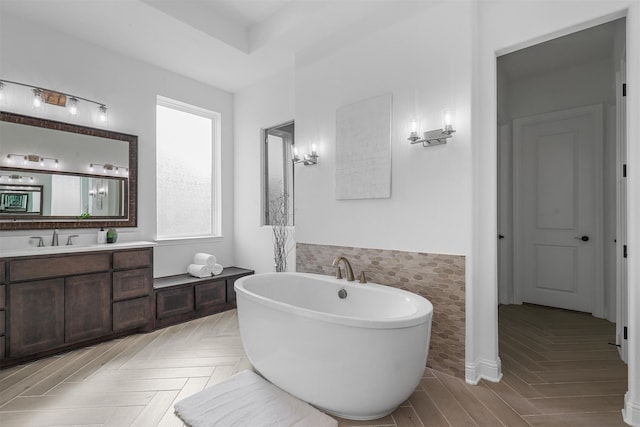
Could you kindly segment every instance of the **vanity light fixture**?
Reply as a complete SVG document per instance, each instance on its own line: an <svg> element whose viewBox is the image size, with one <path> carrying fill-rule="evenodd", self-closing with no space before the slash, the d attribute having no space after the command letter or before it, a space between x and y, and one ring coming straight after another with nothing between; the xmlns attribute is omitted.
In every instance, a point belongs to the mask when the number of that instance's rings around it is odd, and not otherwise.
<svg viewBox="0 0 640 427"><path fill-rule="evenodd" d="M102 172L105 173L109 173L120 174L122 169L124 175L128 175L129 171L128 167L111 164L105 164L91 163L89 166L89 170L93 172L95 167L98 166L102 167Z"/></svg>
<svg viewBox="0 0 640 427"><path fill-rule="evenodd" d="M29 179L30 183L34 181L34 177L32 176L25 176L14 174L10 175L0 175L0 180L1 180L6 177L9 181L14 181L23 182L24 179Z"/></svg>
<svg viewBox="0 0 640 427"><path fill-rule="evenodd" d="M48 104L63 107L67 107L69 114L76 116L80 110L80 101L94 104L98 106L98 114L97 118L100 123L107 123L107 106L103 103L82 97L65 93L42 88L27 84L3 79L0 82L0 100L6 97L5 90L8 84L31 88L33 95L33 99L32 103L34 108L41 108L44 104Z"/></svg>
<svg viewBox="0 0 640 427"><path fill-rule="evenodd" d="M15 160L15 158L22 159L23 161L23 165L27 165L31 162L33 163L37 163L41 166L45 166L46 162L49 161L53 163L56 168L60 167L59 166L59 161L57 158L45 157L35 154L21 154L11 153L6 155L7 163L13 163Z"/></svg>
<svg viewBox="0 0 640 427"><path fill-rule="evenodd" d="M312 144L311 148L311 152L309 154L305 154L302 158L298 155L296 146L293 147L293 155L292 160L294 164L302 163L306 166L312 165L316 165L318 161L319 156L317 153L315 144Z"/></svg>
<svg viewBox="0 0 640 427"><path fill-rule="evenodd" d="M409 129L410 135L408 139L412 145L413 144L422 143L423 147L427 147L445 144L447 143L447 139L452 137L452 134L456 131L453 127L453 123L451 110L445 108L442 112L442 128L423 132L421 138L419 135L420 131L419 126L419 121L413 117L409 122Z"/></svg>

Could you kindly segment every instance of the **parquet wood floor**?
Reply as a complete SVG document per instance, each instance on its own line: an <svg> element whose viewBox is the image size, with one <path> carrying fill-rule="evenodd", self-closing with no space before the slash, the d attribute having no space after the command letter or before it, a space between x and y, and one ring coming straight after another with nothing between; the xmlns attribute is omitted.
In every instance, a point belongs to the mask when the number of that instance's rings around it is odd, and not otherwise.
<svg viewBox="0 0 640 427"><path fill-rule="evenodd" d="M363 422L339 420L340 426L524 426L623 426L620 411L626 386L626 366L618 360L615 348L606 344L613 339L614 325L585 314L525 305L500 307L500 338L504 377L501 383L482 382L473 387L459 379L427 368L421 383L411 397L392 414L380 420ZM135 335L0 371L0 425L4 427L47 426L146 426L179 427L184 425L173 413L174 403L251 366L242 350L235 310L142 335Z"/></svg>

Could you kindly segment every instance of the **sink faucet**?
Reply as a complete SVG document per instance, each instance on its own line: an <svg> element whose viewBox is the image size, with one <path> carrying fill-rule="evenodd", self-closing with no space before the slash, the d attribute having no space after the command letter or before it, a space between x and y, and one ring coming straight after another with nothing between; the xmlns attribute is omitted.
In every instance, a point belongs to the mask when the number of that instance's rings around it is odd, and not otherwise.
<svg viewBox="0 0 640 427"><path fill-rule="evenodd" d="M52 242L51 246L58 246L58 229L54 229L53 232L52 238Z"/></svg>
<svg viewBox="0 0 640 427"><path fill-rule="evenodd" d="M43 238L39 236L33 236L28 239L37 239L38 241L38 247L43 247L45 246L43 240Z"/></svg>
<svg viewBox="0 0 640 427"><path fill-rule="evenodd" d="M349 262L345 257L341 256L335 258L332 264L333 267L337 267L338 269L338 273L336 277L339 279L341 278L340 269L339 264L342 260L345 266L347 277L347 281L354 281L355 279L352 268Z"/></svg>
<svg viewBox="0 0 640 427"><path fill-rule="evenodd" d="M74 235L69 235L67 241L67 245L73 245L73 243L72 239L75 237L79 237L80 236L76 234Z"/></svg>

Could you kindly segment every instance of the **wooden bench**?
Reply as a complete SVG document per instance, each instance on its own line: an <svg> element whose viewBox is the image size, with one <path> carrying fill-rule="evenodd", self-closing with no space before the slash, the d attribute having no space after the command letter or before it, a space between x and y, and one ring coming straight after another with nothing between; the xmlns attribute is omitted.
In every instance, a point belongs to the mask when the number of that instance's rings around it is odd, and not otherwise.
<svg viewBox="0 0 640 427"><path fill-rule="evenodd" d="M244 276L254 274L255 271L236 267L226 267L221 274L204 278L199 278L184 274L155 278L153 283L155 307L155 329L161 328L232 309L236 307L234 284L237 279Z"/></svg>

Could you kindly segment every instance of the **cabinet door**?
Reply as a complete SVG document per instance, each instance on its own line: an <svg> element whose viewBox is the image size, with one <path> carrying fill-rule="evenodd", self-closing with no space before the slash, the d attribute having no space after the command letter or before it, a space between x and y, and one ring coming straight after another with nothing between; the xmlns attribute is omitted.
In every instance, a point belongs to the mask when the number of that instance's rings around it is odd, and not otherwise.
<svg viewBox="0 0 640 427"><path fill-rule="evenodd" d="M9 285L9 357L16 357L54 348L64 343L64 279L45 280Z"/></svg>
<svg viewBox="0 0 640 427"><path fill-rule="evenodd" d="M109 272L71 277L66 279L65 286L65 342L70 343L111 333L111 276Z"/></svg>
<svg viewBox="0 0 640 427"><path fill-rule="evenodd" d="M194 311L194 293L193 286L187 286L183 287L179 287L175 289L165 290L157 292L157 303L156 314L158 319L160 319L186 313L190 313Z"/></svg>
<svg viewBox="0 0 640 427"><path fill-rule="evenodd" d="M195 285L195 296L196 310L202 309L220 304L224 304L226 301L226 295L225 280L221 280Z"/></svg>

